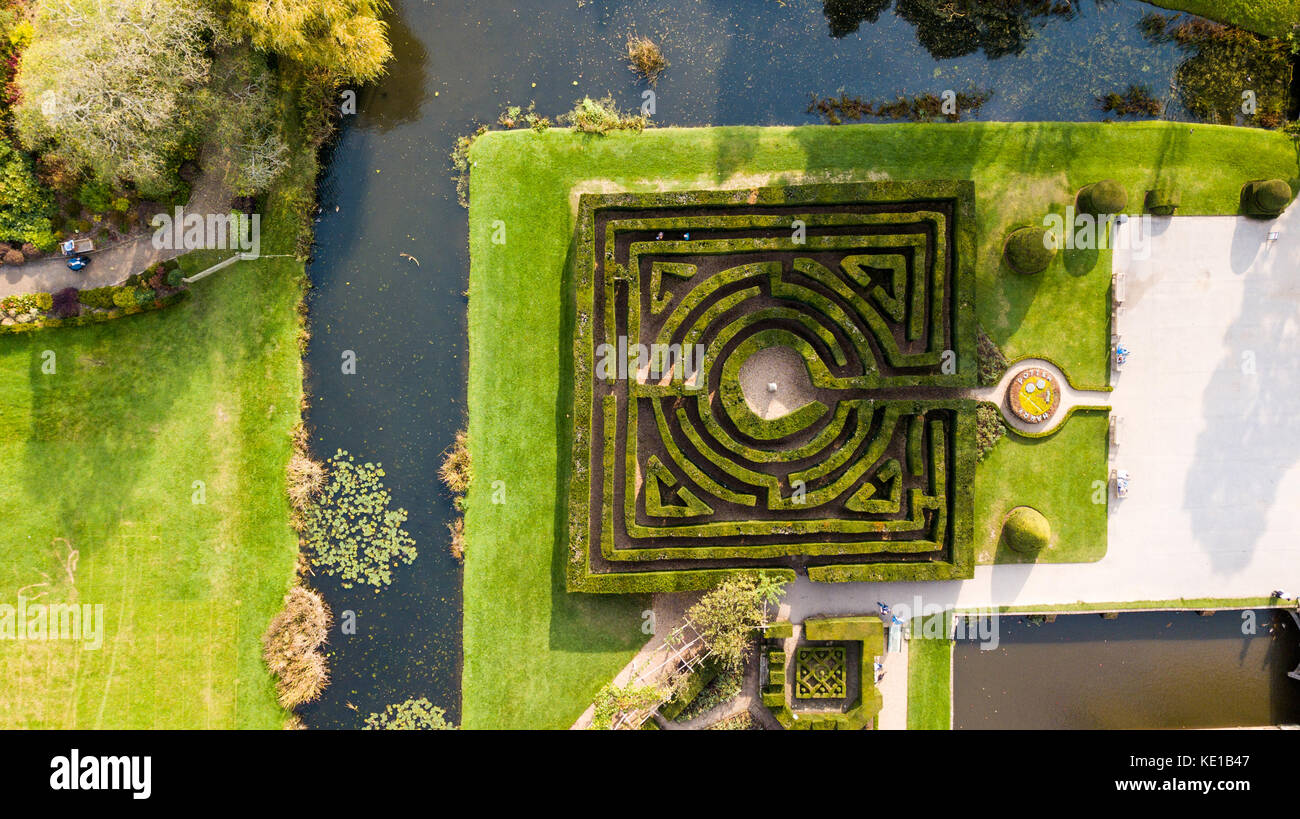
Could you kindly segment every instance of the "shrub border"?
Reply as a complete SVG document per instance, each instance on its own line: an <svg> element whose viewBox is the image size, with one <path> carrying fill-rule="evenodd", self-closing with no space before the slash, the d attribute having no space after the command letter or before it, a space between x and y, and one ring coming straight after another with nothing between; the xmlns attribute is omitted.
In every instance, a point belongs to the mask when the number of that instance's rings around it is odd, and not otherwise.
<svg viewBox="0 0 1300 819"><path fill-rule="evenodd" d="M187 298L189 293L186 288L162 297L147 305L123 308L114 308L104 313L87 313L65 319L53 317L43 317L33 322L9 325L0 325L0 335L20 334L58 328L88 326L103 323L125 317L158 310L177 304Z"/></svg>

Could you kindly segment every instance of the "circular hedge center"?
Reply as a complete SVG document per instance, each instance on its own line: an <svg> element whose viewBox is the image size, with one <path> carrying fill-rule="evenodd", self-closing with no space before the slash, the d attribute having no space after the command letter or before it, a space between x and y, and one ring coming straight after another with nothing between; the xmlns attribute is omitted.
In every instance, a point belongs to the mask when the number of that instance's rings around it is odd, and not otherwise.
<svg viewBox="0 0 1300 819"><path fill-rule="evenodd" d="M1278 178L1256 183L1254 193L1255 203L1260 210L1269 213L1281 213L1289 204L1291 200L1291 190L1289 184L1285 181Z"/></svg>
<svg viewBox="0 0 1300 819"><path fill-rule="evenodd" d="M1005 258L1008 265L1014 271L1023 275L1031 275L1043 272L1050 264L1056 252L1055 239L1044 227L1024 227L1012 232L1007 240L1005 248Z"/></svg>
<svg viewBox="0 0 1300 819"><path fill-rule="evenodd" d="M1011 510L1004 522L1002 534L1007 546L1020 553L1037 553L1049 544L1051 536L1051 528L1049 522L1042 513L1031 507L1021 506Z"/></svg>
<svg viewBox="0 0 1300 819"><path fill-rule="evenodd" d="M1117 214L1123 212L1127 204L1127 192L1116 180L1106 179L1088 186L1084 190L1079 203L1081 209L1094 215L1109 214Z"/></svg>

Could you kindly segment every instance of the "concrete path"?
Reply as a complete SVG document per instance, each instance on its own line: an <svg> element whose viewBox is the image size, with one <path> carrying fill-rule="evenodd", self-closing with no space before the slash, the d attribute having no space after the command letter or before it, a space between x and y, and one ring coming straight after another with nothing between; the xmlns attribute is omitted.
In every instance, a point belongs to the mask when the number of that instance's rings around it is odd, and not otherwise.
<svg viewBox="0 0 1300 819"><path fill-rule="evenodd" d="M901 651L892 652L886 651L883 661L883 678L876 684L882 695L882 706L878 716L878 728L884 730L905 730L907 726L907 705L909 641L904 638Z"/></svg>
<svg viewBox="0 0 1300 819"><path fill-rule="evenodd" d="M1112 465L1129 470L1133 487L1127 500L1110 500L1108 554L1099 563L979 566L969 581L932 583L816 584L802 578L791 586L786 599L792 617L872 611L877 600L889 602L898 614L926 605L966 607L1263 596L1278 588L1294 593L1300 588L1300 389L1300 204L1272 223L1236 217L1177 217L1155 221L1149 259L1140 259L1131 251L1115 250L1115 269L1127 273L1127 292L1117 329L1132 354L1107 401L1124 421L1124 435L1113 453ZM1272 229L1281 235L1270 247L1265 240Z"/></svg>
<svg viewBox="0 0 1300 819"><path fill-rule="evenodd" d="M83 271L75 272L68 269L64 258L57 251L17 266L0 265L0 297L41 292L54 292L70 286L85 289L116 284L160 261L166 261L183 254L184 250L157 250L152 245L153 229L146 227L143 235L92 251L89 255L91 262ZM231 196L224 169L204 158L204 172L193 187L186 211L198 213L228 213Z"/></svg>

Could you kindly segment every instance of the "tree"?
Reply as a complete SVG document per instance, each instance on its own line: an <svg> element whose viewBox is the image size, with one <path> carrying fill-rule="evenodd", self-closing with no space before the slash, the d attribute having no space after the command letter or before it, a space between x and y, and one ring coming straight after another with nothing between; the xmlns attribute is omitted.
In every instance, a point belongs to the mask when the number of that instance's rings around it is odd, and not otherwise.
<svg viewBox="0 0 1300 819"><path fill-rule="evenodd" d="M392 58L392 50L387 38L388 25L378 18L388 7L386 0L231 0L232 12L230 26L235 35L248 37L256 48L282 55L312 68L324 69L347 81L366 82L375 80L384 73L386 63Z"/></svg>
<svg viewBox="0 0 1300 819"><path fill-rule="evenodd" d="M0 138L0 241L30 242L42 250L51 250L56 243L50 218L54 211L54 201L51 192L40 185L31 162L25 155L14 149L6 139Z"/></svg>
<svg viewBox="0 0 1300 819"><path fill-rule="evenodd" d="M35 12L35 37L22 56L17 82L21 97L15 113L19 138L27 149L45 148L74 167L116 183L131 180L145 187L160 185L165 179L168 162L186 136L178 124L192 121L191 113L207 77L210 63L206 48L213 29L213 17L198 0L39 0Z"/></svg>
<svg viewBox="0 0 1300 819"><path fill-rule="evenodd" d="M289 165L289 148L282 134L278 92L273 73L267 66L265 57L247 48L226 54L214 71L209 109L204 113L210 123L206 130L233 170L231 185L236 196L254 197L266 191Z"/></svg>
<svg viewBox="0 0 1300 819"><path fill-rule="evenodd" d="M453 730L457 727L445 719L445 710L433 705L426 697L408 699L403 702L387 706L383 712L370 714L365 721L365 730Z"/></svg>
<svg viewBox="0 0 1300 819"><path fill-rule="evenodd" d="M776 603L784 592L784 582L766 574L744 574L727 579L701 598L687 613L687 618L722 665L730 670L739 671L743 665L755 632L765 623L768 606Z"/></svg>

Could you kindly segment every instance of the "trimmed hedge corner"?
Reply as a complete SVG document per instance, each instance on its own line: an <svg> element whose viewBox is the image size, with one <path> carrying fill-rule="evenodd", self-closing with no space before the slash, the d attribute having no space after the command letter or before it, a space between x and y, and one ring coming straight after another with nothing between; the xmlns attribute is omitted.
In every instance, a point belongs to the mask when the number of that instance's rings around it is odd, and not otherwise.
<svg viewBox="0 0 1300 819"><path fill-rule="evenodd" d="M1172 216L1180 205L1181 199L1180 189L1170 183L1169 185L1160 185L1146 192L1144 200L1145 210L1152 215L1161 216Z"/></svg>
<svg viewBox="0 0 1300 819"><path fill-rule="evenodd" d="M1271 219L1278 217L1289 205L1294 195L1289 183L1281 179L1248 181L1242 188L1242 210L1245 215L1256 218Z"/></svg>

